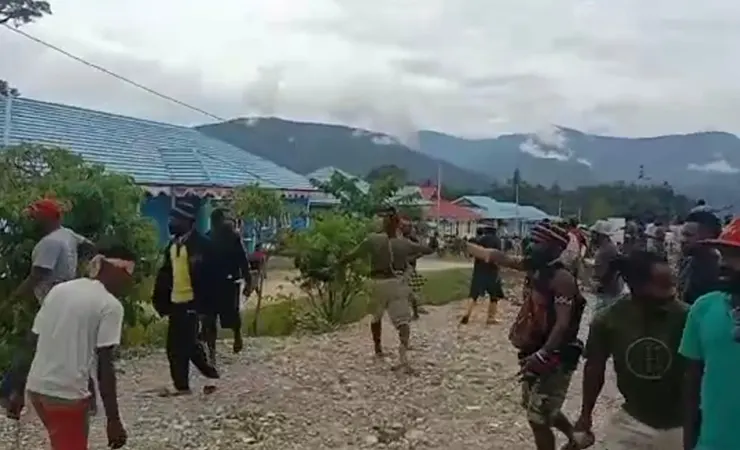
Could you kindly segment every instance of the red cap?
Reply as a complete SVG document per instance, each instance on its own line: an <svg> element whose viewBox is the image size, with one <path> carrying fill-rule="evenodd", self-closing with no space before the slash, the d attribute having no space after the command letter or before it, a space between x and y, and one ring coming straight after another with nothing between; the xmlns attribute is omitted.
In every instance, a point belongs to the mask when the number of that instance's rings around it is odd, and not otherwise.
<svg viewBox="0 0 740 450"><path fill-rule="evenodd" d="M62 209L60 205L56 200L45 198L35 202L28 207L27 211L32 217L37 218L57 219L61 218L62 213Z"/></svg>
<svg viewBox="0 0 740 450"><path fill-rule="evenodd" d="M740 248L740 218L735 218L725 227L720 235L717 239L710 239L701 241L702 244L719 246L727 246Z"/></svg>

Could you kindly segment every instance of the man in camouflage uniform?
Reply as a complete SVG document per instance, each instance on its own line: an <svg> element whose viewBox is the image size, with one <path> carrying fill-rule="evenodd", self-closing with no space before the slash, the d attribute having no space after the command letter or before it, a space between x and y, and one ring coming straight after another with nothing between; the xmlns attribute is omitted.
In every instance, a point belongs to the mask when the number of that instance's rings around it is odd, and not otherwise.
<svg viewBox="0 0 740 450"><path fill-rule="evenodd" d="M376 356L380 357L384 356L381 343L382 331L382 319L386 311L393 325L397 329L400 343L399 350L399 364L393 369L400 369L408 373L413 373L406 354L409 348L411 312L409 303L410 289L405 277L410 261L424 255L434 253L431 248L411 241L403 237L400 232L400 217L394 208L388 208L382 212L383 220L383 232L371 234L341 262L345 263L364 256L370 260L370 295L372 319L370 326Z"/></svg>

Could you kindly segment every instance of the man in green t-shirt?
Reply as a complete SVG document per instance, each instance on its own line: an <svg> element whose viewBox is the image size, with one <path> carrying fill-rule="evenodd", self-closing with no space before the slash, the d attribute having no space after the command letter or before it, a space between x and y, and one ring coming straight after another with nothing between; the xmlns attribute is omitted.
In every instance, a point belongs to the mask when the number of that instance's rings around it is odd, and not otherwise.
<svg viewBox="0 0 740 450"><path fill-rule="evenodd" d="M705 242L711 248L717 248L720 252L725 270L716 290L699 297L691 307L681 343L680 352L688 361L684 394L685 399L684 450L728 450L740 449L740 389L737 384L740 371L740 219L735 219L729 224L718 238Z"/></svg>
<svg viewBox="0 0 740 450"><path fill-rule="evenodd" d="M619 391L625 400L622 408L612 418L604 436L604 448L611 450L678 450L682 444L682 402L680 393L683 385L684 365L677 352L688 312L688 306L675 299L675 289L670 266L660 255L638 249L627 258L620 258L616 263L631 292L597 314L591 325L586 348L586 362L583 379L583 398L580 418L576 424L576 430L591 435L593 411L604 383L607 360L612 358Z"/></svg>

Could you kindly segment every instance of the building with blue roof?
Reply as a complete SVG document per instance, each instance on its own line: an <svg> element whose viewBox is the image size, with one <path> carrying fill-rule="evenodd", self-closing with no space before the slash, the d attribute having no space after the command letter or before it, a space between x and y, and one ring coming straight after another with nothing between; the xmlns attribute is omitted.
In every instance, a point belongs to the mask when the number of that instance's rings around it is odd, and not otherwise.
<svg viewBox="0 0 740 450"><path fill-rule="evenodd" d="M229 195L232 188L250 183L280 191L286 201L308 208L310 197L318 193L307 178L234 146L207 136L191 128L19 97L0 96L0 145L6 146L30 143L61 147L77 153L89 162L103 165L106 169L131 176L149 194L142 207L143 213L155 219L159 225L161 238L168 239L167 218L172 202L179 197L191 197L200 204L199 228L208 228L211 198L219 199ZM305 219L297 218L293 225L300 227Z"/></svg>
<svg viewBox="0 0 740 450"><path fill-rule="evenodd" d="M453 203L473 209L480 214L483 220L503 222L504 226L511 231L515 231L518 225L522 227L522 231L526 230L529 224L546 219L557 220L558 218L550 215L543 211L531 205L524 205L508 202L500 202L490 197L484 196L464 196L455 200Z"/></svg>

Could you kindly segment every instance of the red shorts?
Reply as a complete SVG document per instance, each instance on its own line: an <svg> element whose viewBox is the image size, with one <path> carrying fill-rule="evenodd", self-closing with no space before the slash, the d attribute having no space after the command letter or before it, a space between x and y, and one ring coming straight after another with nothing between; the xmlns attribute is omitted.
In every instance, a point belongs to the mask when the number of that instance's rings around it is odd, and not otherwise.
<svg viewBox="0 0 740 450"><path fill-rule="evenodd" d="M89 410L91 399L73 400L60 399L29 392L29 396L32 404L48 433L52 450L88 450Z"/></svg>

